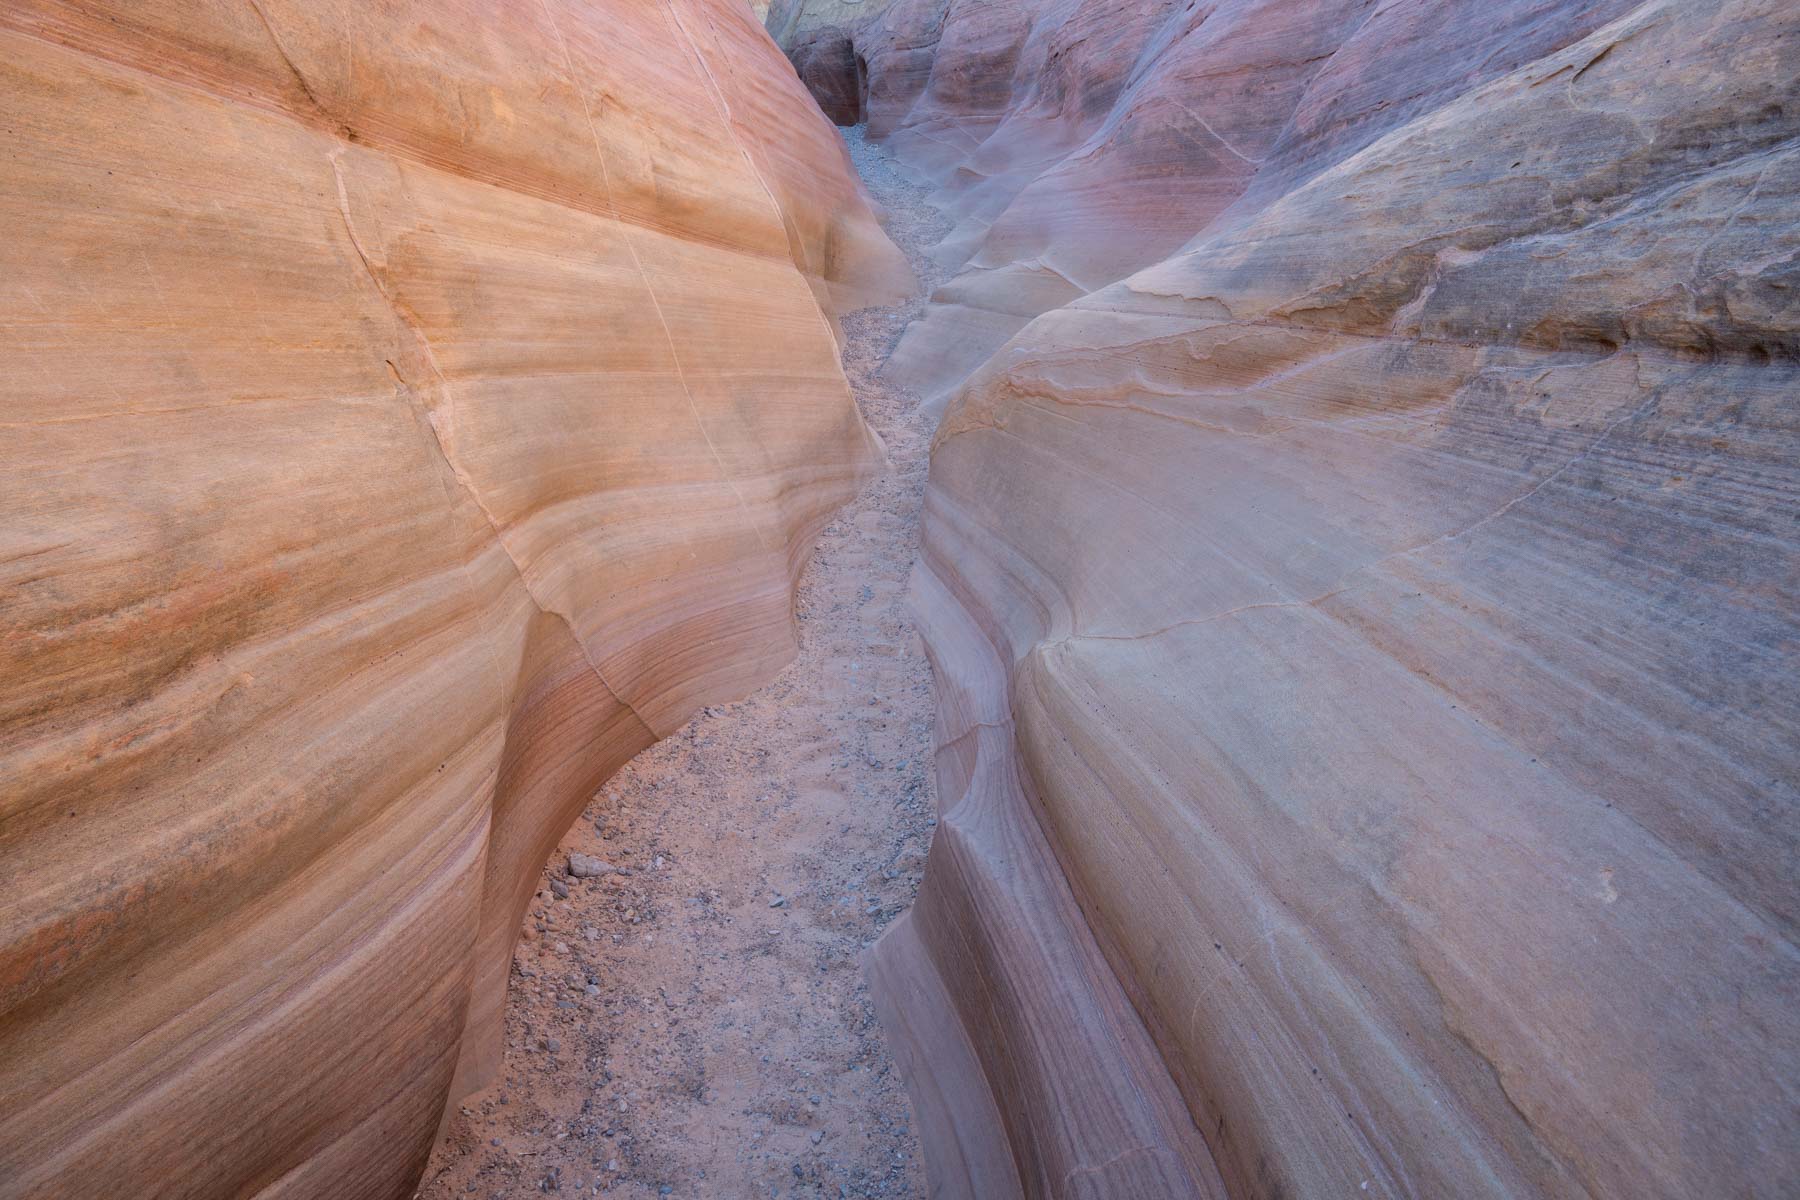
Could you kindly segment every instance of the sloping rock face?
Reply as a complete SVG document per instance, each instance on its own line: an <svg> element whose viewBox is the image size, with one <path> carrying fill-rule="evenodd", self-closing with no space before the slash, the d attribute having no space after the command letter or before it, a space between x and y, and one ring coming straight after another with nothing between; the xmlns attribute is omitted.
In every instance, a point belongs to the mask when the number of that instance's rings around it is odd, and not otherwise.
<svg viewBox="0 0 1800 1200"><path fill-rule="evenodd" d="M1162 260L1238 203L1253 210L1404 123L1589 32L1633 7L1631 0L1592 3L1400 4L1376 8L1367 0L1330 0L1300 5L1273 0L1212 4L1069 2L1052 5L978 6L940 2L900 4L857 34L856 45L870 66L866 103L870 130L944 187L940 199L960 223L937 255L960 272L895 355L906 376L937 407L975 368L1033 317Z"/></svg>
<svg viewBox="0 0 1800 1200"><path fill-rule="evenodd" d="M919 905L879 946L871 969L916 1096L938 1186L947 1196L1784 1196L1800 1181L1800 984L1796 785L1800 772L1800 426L1800 11L1778 0L1683 3L990 3L902 0L852 36L867 61L869 124L941 188L962 223L942 253L968 266L898 354L898 369L952 400L934 451L918 595L939 677L942 821Z"/></svg>
<svg viewBox="0 0 1800 1200"><path fill-rule="evenodd" d="M878 461L840 373L829 311L903 287L905 267L870 218L841 146L749 12L730 0L524 4L24 3L0 11L1 209L8 231L0 257L0 880L0 1195L403 1196L411 1193L448 1100L480 1082L495 1060L510 945L543 859L605 775L700 705L745 693L792 654L790 589L814 531Z"/></svg>

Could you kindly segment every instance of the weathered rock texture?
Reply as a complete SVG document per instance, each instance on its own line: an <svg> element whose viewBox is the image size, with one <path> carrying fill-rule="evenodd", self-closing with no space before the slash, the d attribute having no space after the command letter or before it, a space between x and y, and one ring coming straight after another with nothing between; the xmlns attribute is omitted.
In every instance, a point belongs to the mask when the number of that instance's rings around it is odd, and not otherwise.
<svg viewBox="0 0 1800 1200"><path fill-rule="evenodd" d="M919 906L879 947L872 969L914 1087L938 1185L952 1196L1779 1196L1800 1188L1800 823L1800 528L1800 12L1784 0L1122 3L901 0L851 36L868 65L869 125L933 179L962 224L941 252L965 268L900 350L897 369L952 401L934 451L919 596L939 677L942 822Z"/></svg>
<svg viewBox="0 0 1800 1200"><path fill-rule="evenodd" d="M892 0L764 0L754 0L752 6L771 34L784 50L789 50L815 32L830 28L852 26L870 21L884 10Z"/></svg>
<svg viewBox="0 0 1800 1200"><path fill-rule="evenodd" d="M603 776L699 705L744 693L792 654L790 587L814 530L878 457L846 391L826 310L902 284L905 270L868 215L842 149L765 34L733 0L580 3L22 2L1 11L0 464L0 1185L4 1197L119 1195L391 1197L409 1195L449 1097L480 1081L493 1055L511 943L544 857Z"/></svg>
<svg viewBox="0 0 1800 1200"><path fill-rule="evenodd" d="M841 126L858 125L864 120L862 99L866 84L866 66L857 54L850 34L839 27L828 27L812 31L787 51L796 73L827 118Z"/></svg>

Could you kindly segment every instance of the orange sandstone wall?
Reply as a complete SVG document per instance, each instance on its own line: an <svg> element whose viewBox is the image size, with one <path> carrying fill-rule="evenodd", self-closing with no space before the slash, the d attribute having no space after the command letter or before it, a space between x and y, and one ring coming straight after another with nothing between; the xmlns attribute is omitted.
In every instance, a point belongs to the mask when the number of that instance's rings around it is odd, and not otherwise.
<svg viewBox="0 0 1800 1200"><path fill-rule="evenodd" d="M929 180L960 224L938 253L961 270L896 355L894 369L949 405L933 453L918 596L940 685L941 823L920 902L878 945L871 972L916 1098L939 1193L970 1196L1779 1197L1800 1184L1800 692L1800 11L1780 0L1125 3L902 0L851 35L866 64L869 125Z"/></svg>
<svg viewBox="0 0 1800 1200"><path fill-rule="evenodd" d="M451 1098L481 1083L495 1061L510 946L542 860L606 774L700 705L745 693L793 653L790 590L814 531L879 460L839 371L831 311L905 287L905 269L869 215L841 147L749 12L731 0L95 2L18 0L0 20L0 675L0 1196L407 1196Z"/></svg>

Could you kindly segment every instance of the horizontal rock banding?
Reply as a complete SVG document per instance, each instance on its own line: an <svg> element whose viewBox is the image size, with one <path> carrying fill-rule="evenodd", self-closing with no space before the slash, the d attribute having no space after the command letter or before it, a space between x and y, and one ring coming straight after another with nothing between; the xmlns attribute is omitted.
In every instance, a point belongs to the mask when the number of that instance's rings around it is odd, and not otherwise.
<svg viewBox="0 0 1800 1200"><path fill-rule="evenodd" d="M934 453L919 596L939 674L943 826L919 907L876 951L875 973L947 1195L1781 1195L1800 1172L1794 805L1800 722L1795 696L1800 450L1787 411L1799 381L1795 14L1780 3L1007 5L901 0L850 33L866 65L869 127L932 179L960 226L939 252L963 270L896 354L896 370L948 408ZM1172 1091L1186 1122L1157 1119Z"/></svg>
<svg viewBox="0 0 1800 1200"><path fill-rule="evenodd" d="M409 1195L449 1097L479 1083L494 1061L510 946L542 860L603 777L698 706L745 692L792 654L790 587L813 532L877 461L839 371L830 313L904 283L904 268L869 216L841 149L766 35L728 3L323 6L262 0L239 6L44 3L0 13L0 109L6 114L0 343L8 365L0 423L0 877L0 1195Z"/></svg>

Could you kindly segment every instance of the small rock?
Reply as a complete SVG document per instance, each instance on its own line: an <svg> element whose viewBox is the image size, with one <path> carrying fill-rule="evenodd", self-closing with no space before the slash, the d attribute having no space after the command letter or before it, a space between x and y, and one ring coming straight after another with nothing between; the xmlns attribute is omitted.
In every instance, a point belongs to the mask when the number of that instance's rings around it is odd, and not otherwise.
<svg viewBox="0 0 1800 1200"><path fill-rule="evenodd" d="M808 1096L809 1104L816 1106L822 1104L822 1097L816 1093Z"/></svg>
<svg viewBox="0 0 1800 1200"><path fill-rule="evenodd" d="M552 948L556 953L565 954L569 951L569 947L566 942L558 941L553 944Z"/></svg>
<svg viewBox="0 0 1800 1200"><path fill-rule="evenodd" d="M569 887L561 880L556 878L549 879L549 888L553 895L560 899L568 899L570 895Z"/></svg>
<svg viewBox="0 0 1800 1200"><path fill-rule="evenodd" d="M614 871L614 867L604 861L579 852L573 852L569 855L568 866L568 874L575 878L597 878Z"/></svg>
<svg viewBox="0 0 1800 1200"><path fill-rule="evenodd" d="M769 902L769 907L774 908L780 908L785 906L787 902L785 897L776 894Z"/></svg>
<svg viewBox="0 0 1800 1200"><path fill-rule="evenodd" d="M557 1053L560 1049L560 1040L554 1037L544 1038L542 1043L545 1050L551 1053Z"/></svg>
<svg viewBox="0 0 1800 1200"><path fill-rule="evenodd" d="M816 1130L811 1132L810 1137L812 1144L817 1145L821 1143L824 1136L822 1132Z"/></svg>

